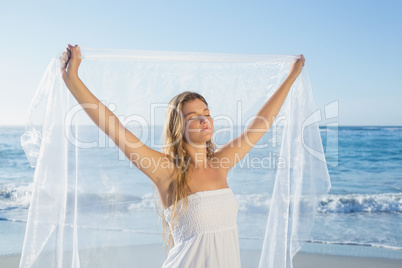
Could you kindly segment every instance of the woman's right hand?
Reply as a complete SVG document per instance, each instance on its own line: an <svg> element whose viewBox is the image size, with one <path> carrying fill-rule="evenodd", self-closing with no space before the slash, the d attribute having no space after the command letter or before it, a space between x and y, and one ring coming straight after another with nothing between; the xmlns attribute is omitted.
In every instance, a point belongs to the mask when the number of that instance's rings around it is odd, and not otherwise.
<svg viewBox="0 0 402 268"><path fill-rule="evenodd" d="M301 71L305 64L305 59L303 54L299 54L301 55L298 55L296 62L291 65L289 73L289 76L294 77L296 80L297 76L301 73Z"/></svg>
<svg viewBox="0 0 402 268"><path fill-rule="evenodd" d="M72 46L69 43L68 46L65 51L60 58L60 63L62 76L65 83L67 83L72 80L78 78L78 69L82 59L82 57L80 49L78 45Z"/></svg>

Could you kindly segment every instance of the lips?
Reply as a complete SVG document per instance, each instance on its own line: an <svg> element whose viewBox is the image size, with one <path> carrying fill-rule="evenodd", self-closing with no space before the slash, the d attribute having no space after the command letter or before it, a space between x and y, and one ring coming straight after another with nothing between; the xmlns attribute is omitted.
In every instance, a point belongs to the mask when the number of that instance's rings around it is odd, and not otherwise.
<svg viewBox="0 0 402 268"><path fill-rule="evenodd" d="M208 126L203 128L202 127L201 131L211 131L211 128Z"/></svg>

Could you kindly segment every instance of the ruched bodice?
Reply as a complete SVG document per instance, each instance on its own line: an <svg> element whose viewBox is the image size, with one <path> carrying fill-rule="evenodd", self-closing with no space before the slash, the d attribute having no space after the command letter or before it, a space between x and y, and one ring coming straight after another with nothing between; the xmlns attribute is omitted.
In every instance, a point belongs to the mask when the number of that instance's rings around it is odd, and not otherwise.
<svg viewBox="0 0 402 268"><path fill-rule="evenodd" d="M172 233L175 245L170 251L162 267L240 267L240 258L237 223L238 204L234 195L230 188L225 188L214 190L197 192L188 196L188 208L179 218L177 224ZM172 230L171 215L171 206L164 211L164 217Z"/></svg>

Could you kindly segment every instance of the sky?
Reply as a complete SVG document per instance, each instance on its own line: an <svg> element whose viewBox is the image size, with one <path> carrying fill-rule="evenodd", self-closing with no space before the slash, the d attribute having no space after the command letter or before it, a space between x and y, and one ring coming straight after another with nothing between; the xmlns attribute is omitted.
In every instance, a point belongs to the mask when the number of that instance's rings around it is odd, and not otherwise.
<svg viewBox="0 0 402 268"><path fill-rule="evenodd" d="M402 1L342 1L250 1L229 0L177 1L173 0L155 1L52 1L2 1L0 12L1 37L0 50L0 125L24 125L27 117L28 107L44 72L51 59L60 53L69 44L95 48L199 52L253 54L304 55L316 106L324 113L325 107L334 103L339 116L328 120L324 120L319 124L357 125L402 125L402 88L400 78L402 74Z"/></svg>

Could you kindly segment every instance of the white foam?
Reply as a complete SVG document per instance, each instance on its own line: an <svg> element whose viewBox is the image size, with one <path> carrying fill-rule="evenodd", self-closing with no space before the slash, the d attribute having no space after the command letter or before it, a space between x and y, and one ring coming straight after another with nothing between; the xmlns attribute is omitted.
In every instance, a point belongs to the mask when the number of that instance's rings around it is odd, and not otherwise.
<svg viewBox="0 0 402 268"><path fill-rule="evenodd" d="M398 213L402 212L402 193L385 193L383 194L363 194L333 195L329 194L322 199L318 208L317 212L322 213L346 213L369 212ZM24 185L16 185L12 184L0 185L0 209L4 210L15 209L27 209L29 206L33 184L32 183ZM254 214L265 214L268 212L271 200L269 195L265 194L235 194L239 207L239 212ZM140 197L130 196L119 197L121 204L126 203L129 210L155 210L155 201L160 202L155 198L153 193L147 193ZM101 198L105 201L104 204L108 204L106 196L94 196L90 194L84 199L80 200L81 205L85 207L85 203L91 204L93 200ZM115 203L116 199L112 195L110 204Z"/></svg>
<svg viewBox="0 0 402 268"><path fill-rule="evenodd" d="M30 202L32 191L33 183L25 185L21 185L7 184L0 185L0 209L7 210L13 208L28 208Z"/></svg>
<svg viewBox="0 0 402 268"><path fill-rule="evenodd" d="M326 213L344 213L367 212L402 212L402 193L385 193L383 194L360 194L338 195L328 195L322 200L320 205L317 212Z"/></svg>

